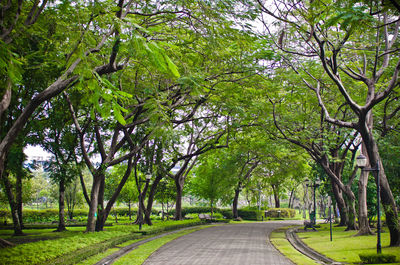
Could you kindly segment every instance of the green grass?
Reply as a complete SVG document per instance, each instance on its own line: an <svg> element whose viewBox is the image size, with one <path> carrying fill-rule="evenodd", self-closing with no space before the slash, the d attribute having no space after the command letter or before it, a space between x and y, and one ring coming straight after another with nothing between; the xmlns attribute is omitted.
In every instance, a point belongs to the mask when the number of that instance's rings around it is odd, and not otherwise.
<svg viewBox="0 0 400 265"><path fill-rule="evenodd" d="M376 235L366 236L353 236L358 232L354 231L344 231L345 227L333 227L333 242L330 241L330 230L328 224L322 224L320 228L318 228L318 232L304 232L298 233L298 236L308 245L312 248L330 258L337 261L342 262L358 264L361 262L359 255L361 253L376 253ZM384 228L385 232L381 234L382 242L382 253L396 255L396 263L391 263L394 264L400 265L400 247L389 247L389 234L387 228Z"/></svg>
<svg viewBox="0 0 400 265"><path fill-rule="evenodd" d="M69 231L58 233L54 233L52 229L27 230L29 234L27 237L34 238L52 238L52 240L46 240L29 243L21 244L11 248L0 249L0 259L3 264L29 264L56 263L65 264L69 262L75 253L79 253L77 260L73 260L76 263L85 258L103 251L117 244L140 237L141 235L134 232L138 232L138 225L117 225L110 227L106 227L104 232L88 233L83 233L84 228L79 227L75 227ZM183 221L178 221L158 222L151 226L143 226L143 230L149 234L153 234L186 226L191 226L199 224L199 220L187 220ZM11 237L9 231L2 231L2 234Z"/></svg>
<svg viewBox="0 0 400 265"><path fill-rule="evenodd" d="M91 265L96 263L102 259L118 251L120 249L118 248L110 248L103 252L90 257L87 259L79 263L76 264L78 265Z"/></svg>
<svg viewBox="0 0 400 265"><path fill-rule="evenodd" d="M171 234L144 244L135 249L129 253L123 256L114 263L112 264L118 265L122 265L126 264L133 265L140 265L155 251L161 247L165 244L179 237L210 226L205 226L199 227L193 229L181 231L173 234Z"/></svg>
<svg viewBox="0 0 400 265"><path fill-rule="evenodd" d="M293 263L301 265L317 265L320 263L317 263L311 259L297 251L286 239L285 233L286 229L287 228L282 228L284 229L278 229L272 232L270 236L270 240L273 245L284 255L292 261Z"/></svg>
<svg viewBox="0 0 400 265"><path fill-rule="evenodd" d="M352 264L360 264L361 262L359 255L361 253L376 253L376 235L366 236L353 236L358 232L354 231L344 231L345 227L333 227L333 242L330 241L330 230L328 224L322 224L317 232L299 232L298 235L300 239L310 247L328 257L336 261ZM279 251L294 262L295 264L304 265L313 265L318 264L303 255L292 247L290 243L286 240L285 233L285 227L274 231L270 236L270 240ZM389 233L387 232L382 233L382 253L396 255L396 263L390 263L393 265L400 265L400 247L389 247Z"/></svg>

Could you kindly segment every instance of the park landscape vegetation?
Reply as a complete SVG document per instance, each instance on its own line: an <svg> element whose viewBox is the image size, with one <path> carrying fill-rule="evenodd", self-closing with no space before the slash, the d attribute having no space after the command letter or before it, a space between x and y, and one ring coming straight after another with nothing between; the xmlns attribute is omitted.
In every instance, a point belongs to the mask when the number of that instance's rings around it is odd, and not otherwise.
<svg viewBox="0 0 400 265"><path fill-rule="evenodd" d="M368 167L379 167L382 213L389 237L387 246L400 247L400 230L398 208L400 202L399 137L400 6L396 0L286 1L182 1L178 0L152 1L3 1L0 5L0 197L4 222L12 222L13 236L2 234L2 246L13 246L12 240L30 234L28 216L47 215L38 211L28 215L27 208L54 197L57 207L57 235L42 237L73 242L66 251L34 257L32 263L46 262L85 248L92 254L91 245L102 243L106 249L132 239L138 224L157 228L154 213L161 208L162 219L169 218L169 209L173 208L173 220L182 220L186 214L183 197L208 205L211 216L239 219L249 215L258 220L266 197L273 197L274 208L282 208L282 200L287 201L289 209L301 205L301 210L312 209L311 193L304 179L323 181L317 189L320 213L326 215L326 199L329 194L337 209L338 224L343 230L356 231L356 236L371 235L376 213L376 174L358 169L354 158L361 153L368 157ZM29 145L39 145L53 156L43 165L26 163L25 148ZM6 250L9 256L28 255L37 244L52 244L49 239L42 242L20 244ZM87 234L76 236L66 219L73 220L75 212L84 212L80 222ZM133 224L109 228L109 221L119 219ZM119 215L116 205L127 204L127 211ZM240 211L240 201L245 201L250 209ZM218 206L232 207L229 211L219 212Z"/></svg>

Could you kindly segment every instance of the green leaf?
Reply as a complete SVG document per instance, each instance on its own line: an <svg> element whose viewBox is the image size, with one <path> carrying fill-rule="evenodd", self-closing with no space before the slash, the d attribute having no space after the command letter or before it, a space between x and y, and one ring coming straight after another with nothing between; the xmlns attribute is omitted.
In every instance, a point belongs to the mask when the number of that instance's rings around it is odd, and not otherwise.
<svg viewBox="0 0 400 265"><path fill-rule="evenodd" d="M121 108L118 104L113 102L112 106L113 110L114 116L120 124L125 125L126 125L126 122L124 118L121 113Z"/></svg>
<svg viewBox="0 0 400 265"><path fill-rule="evenodd" d="M173 75L178 78L180 77L180 75L178 71L177 67L167 55L164 56L164 57L167 63L168 68Z"/></svg>

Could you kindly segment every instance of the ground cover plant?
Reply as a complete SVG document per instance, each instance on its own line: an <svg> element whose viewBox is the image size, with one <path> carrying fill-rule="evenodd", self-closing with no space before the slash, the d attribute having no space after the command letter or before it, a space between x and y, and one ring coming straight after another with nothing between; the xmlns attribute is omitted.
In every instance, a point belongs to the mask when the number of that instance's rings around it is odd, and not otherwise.
<svg viewBox="0 0 400 265"><path fill-rule="evenodd" d="M134 265L139 265L143 263L152 253L161 247L165 244L177 238L182 236L199 230L210 226L205 226L203 227L198 227L193 229L181 231L152 241L142 245L132 251L126 255L117 260L114 264L119 265L125 264Z"/></svg>
<svg viewBox="0 0 400 265"><path fill-rule="evenodd" d="M64 264L73 257L79 252L79 259L84 259L126 241L136 239L142 236L138 229L138 225L115 225L117 226L107 227L106 231L95 233L84 233L82 227L76 230L59 233L52 233L60 235L60 237L52 240L44 240L31 243L21 244L11 248L6 248L0 249L0 260L6 264L40 264L46 262ZM144 226L142 231L149 234L153 234L174 229L202 224L197 218L193 220L156 222L152 227ZM40 236L40 231L35 231L35 236ZM49 231L45 230L41 232L46 235ZM74 260L72 264L80 260ZM42 251L37 251L39 249Z"/></svg>
<svg viewBox="0 0 400 265"><path fill-rule="evenodd" d="M306 256L305 256L296 250L287 240L285 234L285 230L286 232L287 228L280 228L271 233L270 238L271 243L284 255L289 258L292 262L296 264L300 264L315 265L319 264L314 261Z"/></svg>
<svg viewBox="0 0 400 265"><path fill-rule="evenodd" d="M328 224L321 224L321 228L318 228L318 232L299 232L298 235L307 245L328 257L336 261L357 264L362 263L358 254L376 254L376 242L377 238L376 235L360 236L355 236L358 231L344 231L344 227L333 227L333 242L330 241L330 232ZM390 240L388 230L384 227L384 233L381 234L382 238L382 253L387 254L391 254L396 256L396 264L400 264L400 247L389 247Z"/></svg>

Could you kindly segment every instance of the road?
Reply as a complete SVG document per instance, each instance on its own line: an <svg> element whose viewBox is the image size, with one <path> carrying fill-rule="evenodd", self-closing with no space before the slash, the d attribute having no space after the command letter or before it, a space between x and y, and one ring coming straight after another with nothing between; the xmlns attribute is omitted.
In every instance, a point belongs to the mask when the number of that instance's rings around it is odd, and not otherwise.
<svg viewBox="0 0 400 265"><path fill-rule="evenodd" d="M145 265L169 265L180 265L184 264L189 265L194 265L198 264L205 265L254 265L263 264L294 265L275 249L268 239L270 232L277 228L294 224L300 224L302 221L272 221L270 222L235 224L229 225L217 226L204 229L185 235L168 243L156 251L146 260Z"/></svg>

